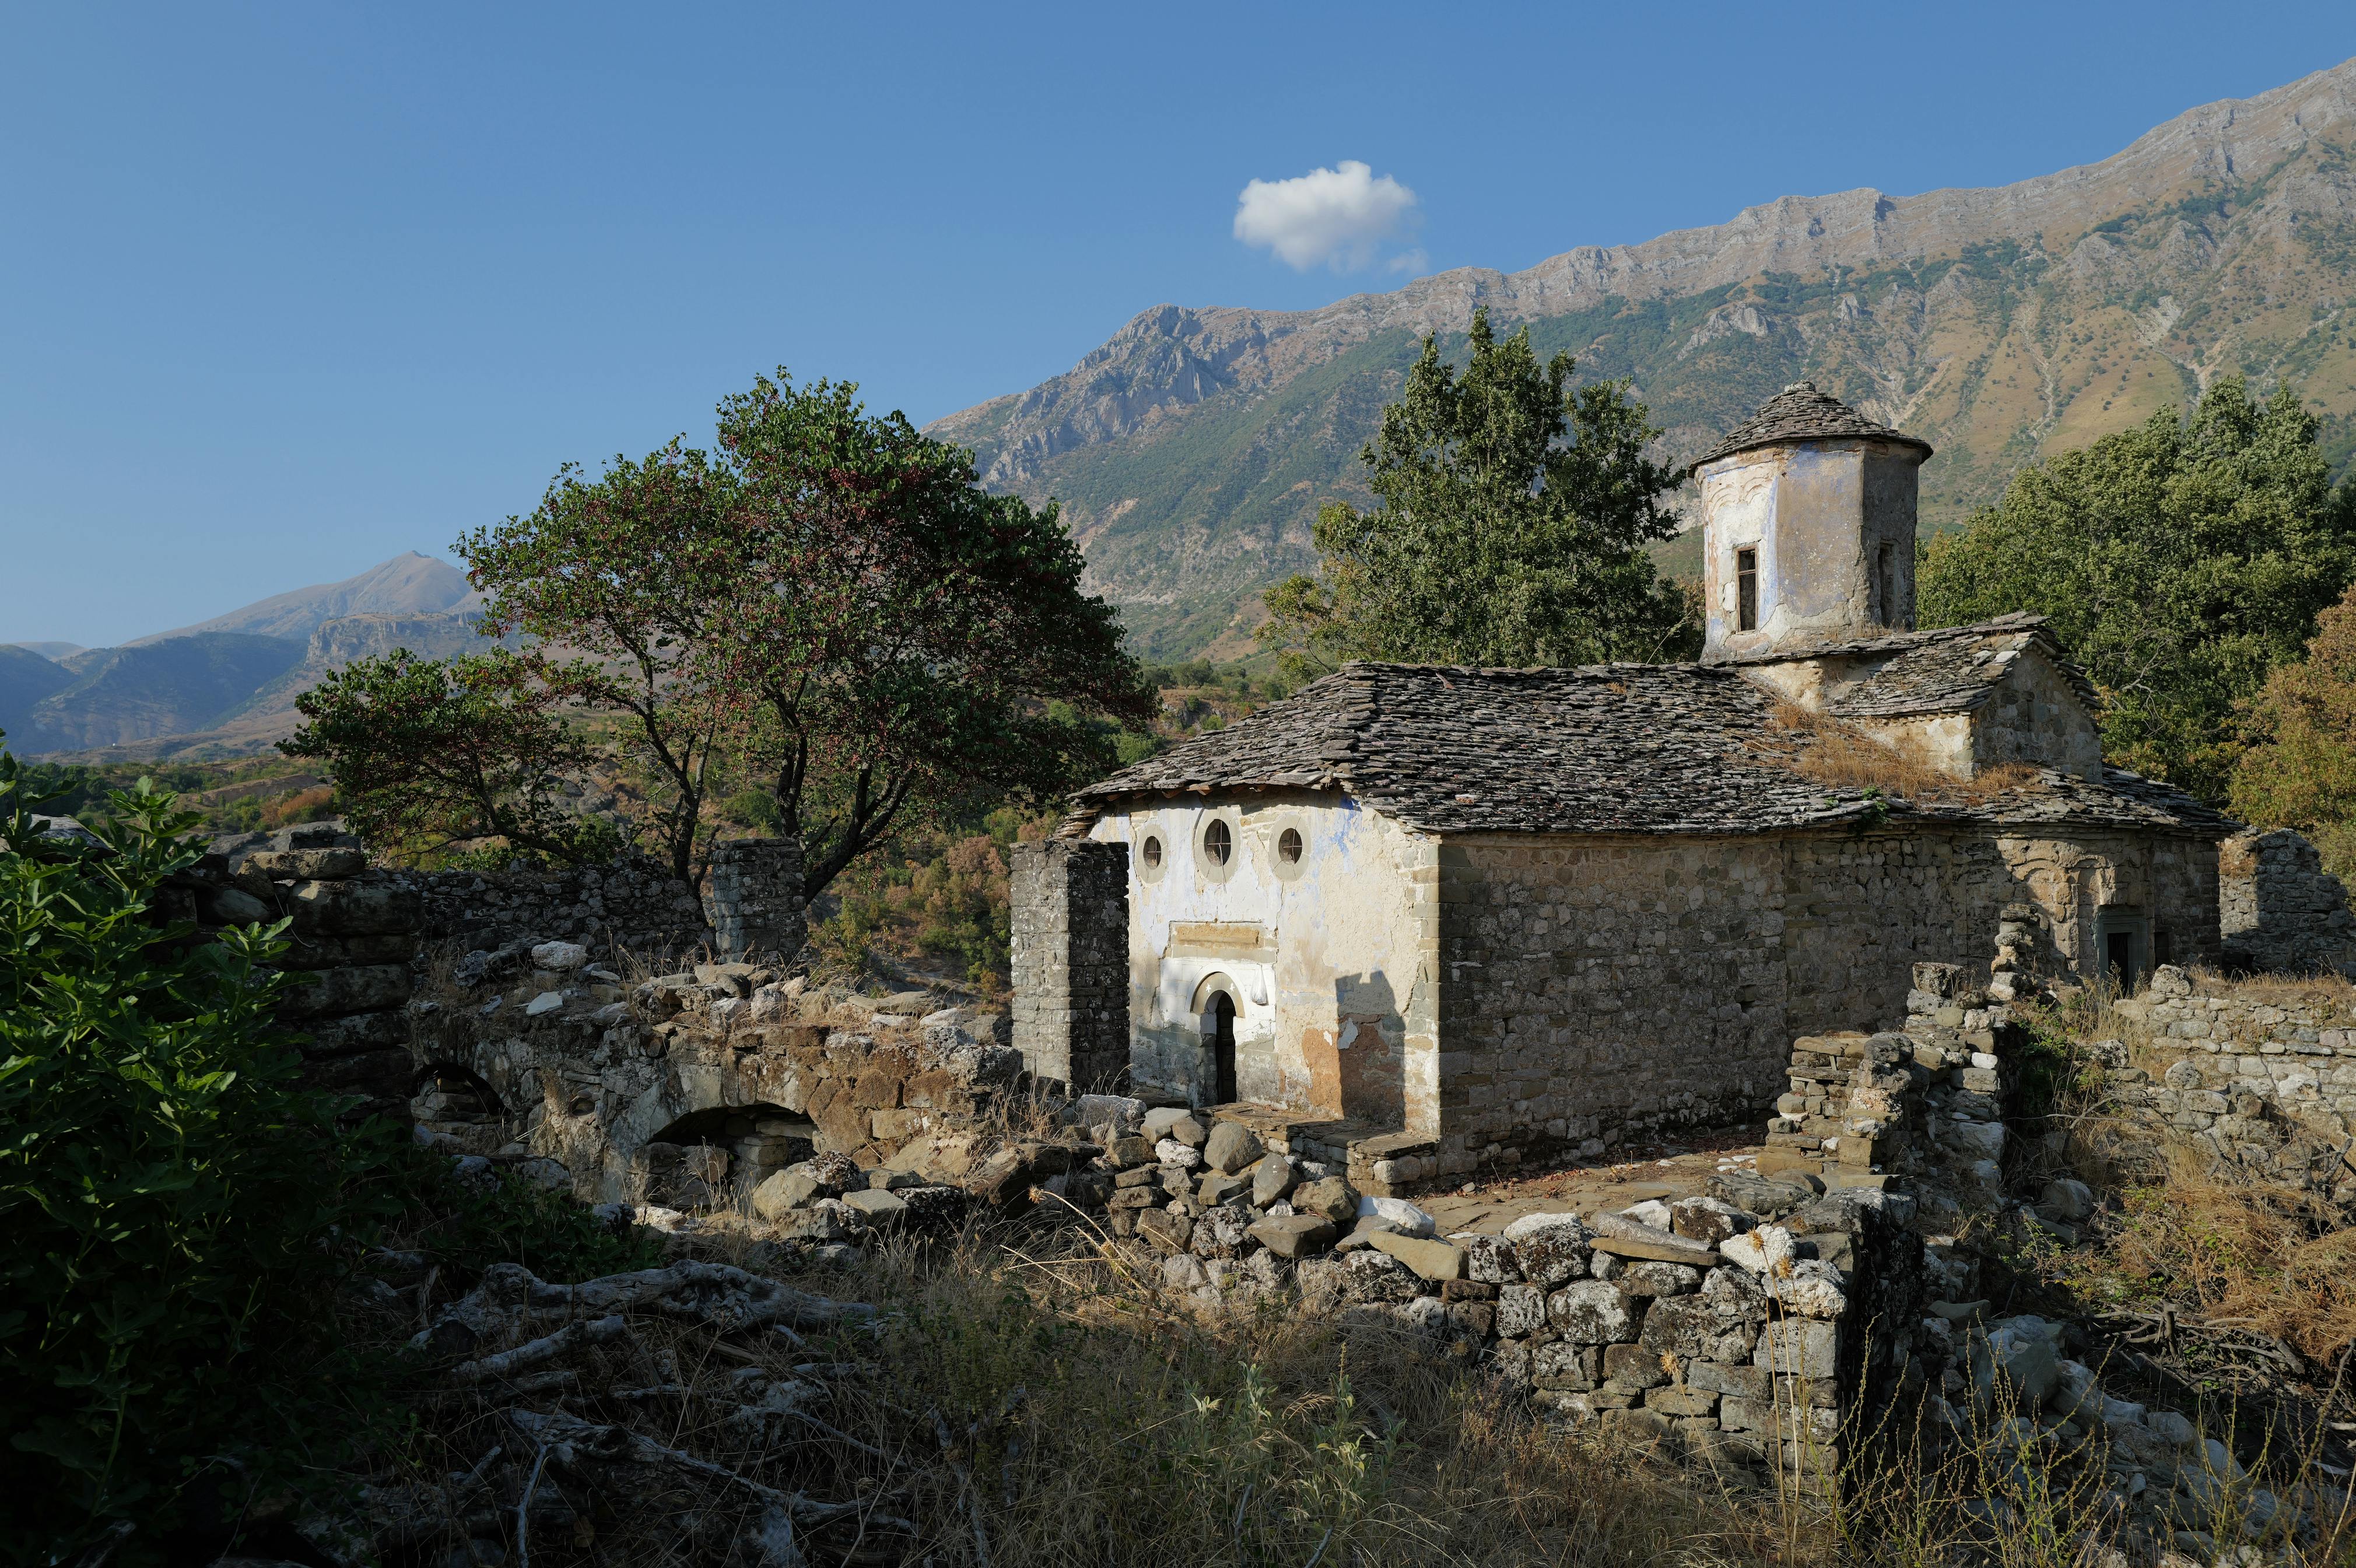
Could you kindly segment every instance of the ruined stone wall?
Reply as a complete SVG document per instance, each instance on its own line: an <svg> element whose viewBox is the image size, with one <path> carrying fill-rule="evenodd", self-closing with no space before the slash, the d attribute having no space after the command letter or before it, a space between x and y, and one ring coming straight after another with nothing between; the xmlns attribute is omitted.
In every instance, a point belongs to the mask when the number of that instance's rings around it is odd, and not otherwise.
<svg viewBox="0 0 2356 1568"><path fill-rule="evenodd" d="M1079 1091L1118 1090L1125 1084L1130 1063L1128 846L1085 840L1051 840L1014 846L1010 882L1013 1045L1035 1077Z"/></svg>
<svg viewBox="0 0 2356 1568"><path fill-rule="evenodd" d="M2304 836L2288 828L2267 832L2247 831L2226 840L2219 848L2221 935L2230 963L2261 970L2298 973L2339 969L2356 961L2356 915L2351 915L2344 883L2323 870L2318 850Z"/></svg>
<svg viewBox="0 0 2356 1568"><path fill-rule="evenodd" d="M363 1112L407 1119L413 1069L406 1005L413 993L422 912L418 895L399 878L369 869L360 844L334 823L299 825L260 840L249 837L207 855L166 893L177 913L214 928L292 920L292 945L280 966L308 977L282 1004L281 1018L304 1034L305 1081L324 1092L361 1096Z"/></svg>
<svg viewBox="0 0 2356 1568"><path fill-rule="evenodd" d="M398 879L422 900L423 938L429 945L447 944L455 951L494 950L521 936L580 942L609 958L623 951L643 958L653 967L712 947L713 937L702 902L659 862L632 856L603 867L487 873L455 871L399 874Z"/></svg>
<svg viewBox="0 0 2356 1568"><path fill-rule="evenodd" d="M743 964L707 964L625 990L615 975L552 943L518 965L491 965L458 997L420 1005L421 1047L429 1063L456 1066L479 1078L498 1099L487 1137L517 1140L556 1168L584 1200L641 1200L666 1162L662 1144L699 1149L692 1175L714 1189L741 1189L797 1142L873 1166L948 1120L971 1116L990 1095L1013 1083L1021 1061L995 1040L995 1019L961 1008L814 1020L798 1012L799 981L780 981L776 969ZM534 967L541 957L562 968Z"/></svg>
<svg viewBox="0 0 2356 1568"><path fill-rule="evenodd" d="M797 837L726 840L712 847L709 908L715 948L721 957L729 961L790 962L803 945L806 934L802 845Z"/></svg>
<svg viewBox="0 0 2356 1568"><path fill-rule="evenodd" d="M2274 1177L2334 1189L2356 1178L2341 1155L2356 1133L2356 988L2336 977L2297 987L2228 982L2203 987L2178 967L2158 969L2144 995L2112 1004L2131 1031L2139 1026L2148 1036L2132 1053L2122 1040L2107 1080L2119 1107L2148 1114L2207 1143L2218 1155Z"/></svg>

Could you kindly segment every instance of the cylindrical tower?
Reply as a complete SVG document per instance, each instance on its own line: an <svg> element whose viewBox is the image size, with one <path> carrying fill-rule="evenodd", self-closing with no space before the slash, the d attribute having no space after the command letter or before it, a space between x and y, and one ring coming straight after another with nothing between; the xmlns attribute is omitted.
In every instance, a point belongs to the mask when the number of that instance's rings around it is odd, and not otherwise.
<svg viewBox="0 0 2356 1568"><path fill-rule="evenodd" d="M1808 649L1914 627L1914 555L1919 465L1933 453L1929 443L1874 422L1805 381L1787 387L1692 466L1701 497L1708 626L1704 661Z"/></svg>

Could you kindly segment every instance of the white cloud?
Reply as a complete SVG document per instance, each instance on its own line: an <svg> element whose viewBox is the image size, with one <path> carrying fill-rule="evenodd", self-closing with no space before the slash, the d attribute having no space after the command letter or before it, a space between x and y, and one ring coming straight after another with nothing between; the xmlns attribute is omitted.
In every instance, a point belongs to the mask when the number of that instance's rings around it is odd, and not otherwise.
<svg viewBox="0 0 2356 1568"><path fill-rule="evenodd" d="M1233 227L1234 236L1248 245L1266 248L1299 272L1324 265L1338 272L1364 269L1374 263L1380 243L1412 229L1419 217L1417 195L1388 174L1376 179L1365 163L1344 159L1334 168L1318 168L1300 176L1275 181L1251 180L1241 192Z"/></svg>

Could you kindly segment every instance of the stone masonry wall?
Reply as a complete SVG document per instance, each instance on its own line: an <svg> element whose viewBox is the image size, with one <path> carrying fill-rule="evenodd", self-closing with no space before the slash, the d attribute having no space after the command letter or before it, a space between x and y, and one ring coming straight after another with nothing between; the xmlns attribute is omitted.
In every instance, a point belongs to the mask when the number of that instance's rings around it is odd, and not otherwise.
<svg viewBox="0 0 2356 1568"><path fill-rule="evenodd" d="M421 911L418 894L396 877L368 869L364 849L335 822L288 827L258 845L252 838L231 840L204 858L172 891L186 914L212 928L291 920L293 944L281 967L315 977L291 994L281 1008L281 1019L304 1032L305 1081L320 1090L361 1096L363 1112L406 1118L413 1068L406 1006L414 989Z"/></svg>
<svg viewBox="0 0 2356 1568"><path fill-rule="evenodd" d="M725 840L712 848L709 905L716 951L723 959L789 962L801 949L806 936L802 846L797 837Z"/></svg>
<svg viewBox="0 0 2356 1568"><path fill-rule="evenodd" d="M2224 841L2219 852L2222 937L2230 962L2239 966L2278 972L2336 971L2356 962L2356 915L2351 915L2344 883L2322 869L2319 854L2310 841L2292 829L2244 832Z"/></svg>
<svg viewBox="0 0 2356 1568"><path fill-rule="evenodd" d="M618 948L649 959L654 965L711 947L713 938L702 902L657 861L632 856L605 866L541 871L402 873L400 880L423 901L423 937L429 945L446 944L457 952L497 949L519 936L583 942L606 956Z"/></svg>
<svg viewBox="0 0 2356 1568"><path fill-rule="evenodd" d="M1774 1094L1787 1038L1781 846L1772 840L1502 837L1447 841L1440 853L1440 1147L1433 1174L1447 1178L1490 1162L1515 1164L1524 1145L1569 1144L1593 1155L1627 1135L1661 1125L1724 1123L1755 1115Z"/></svg>
<svg viewBox="0 0 2356 1568"><path fill-rule="evenodd" d="M2281 1179L2334 1190L2356 1179L2345 1158L2356 1131L2356 988L2337 978L2292 991L2247 990L2230 983L2204 991L2180 968L2156 969L2145 995L2113 1004L2116 1013L2149 1030L2148 1068L2116 1064L2107 1078L2121 1106L2147 1112L2205 1142L2221 1157Z"/></svg>
<svg viewBox="0 0 2356 1568"><path fill-rule="evenodd" d="M1056 839L1014 846L1011 880L1012 1041L1033 1076L1079 1091L1115 1090L1124 1084L1130 1063L1128 889L1129 852L1126 843Z"/></svg>
<svg viewBox="0 0 2356 1568"><path fill-rule="evenodd" d="M1912 966L1983 948L2010 906L2039 908L2062 963L2091 944L2095 910L2123 904L2147 911L2180 954L2215 951L2215 883L2201 872L2209 848L2198 840L2115 834L2054 838L1916 828L1750 838L1504 837L1448 839L1440 854L1440 1136L1417 1180L1518 1162L1526 1149L1569 1144L1591 1156L1627 1136L1676 1125L1720 1125L1763 1114L1781 1090L1789 1040L1904 1015Z"/></svg>

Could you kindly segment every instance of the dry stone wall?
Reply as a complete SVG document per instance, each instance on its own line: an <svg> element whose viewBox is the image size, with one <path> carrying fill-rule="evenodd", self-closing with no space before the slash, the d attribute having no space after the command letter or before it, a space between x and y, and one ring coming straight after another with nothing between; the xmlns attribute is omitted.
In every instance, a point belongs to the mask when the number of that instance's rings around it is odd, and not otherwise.
<svg viewBox="0 0 2356 1568"><path fill-rule="evenodd" d="M2125 1042L2107 1042L2105 1051L2116 1054L2106 1080L2120 1108L2147 1114L2206 1144L2218 1157L2272 1178L2356 1198L2356 1170L2347 1161L2356 1133L2356 988L2337 978L2275 992L2226 984L2205 989L2182 969L2163 965L2142 996L2113 1004L2116 1013L2148 1031L2144 1065L2131 1064Z"/></svg>
<svg viewBox="0 0 2356 1568"><path fill-rule="evenodd" d="M327 1092L360 1096L363 1112L406 1117L414 1069L406 1008L416 984L413 966L423 914L419 896L402 879L369 869L360 843L333 822L221 841L169 891L180 912L215 929L291 919L292 945L281 966L308 977L282 1005L282 1019L303 1032L305 1082Z"/></svg>
<svg viewBox="0 0 2356 1568"><path fill-rule="evenodd" d="M2339 972L2356 963L2356 914L2351 914L2344 883L2323 870L2319 851L2305 837L2289 828L2266 832L2248 831L2225 840L2219 848L2222 939L2227 962L2236 967L2288 973Z"/></svg>
<svg viewBox="0 0 2356 1568"><path fill-rule="evenodd" d="M625 952L656 964L710 951L714 938L703 903L661 864L645 857L629 857L602 867L497 872L448 871L397 874L423 902L423 937L429 945L445 944L455 953L495 950L520 937L583 942L607 958Z"/></svg>

